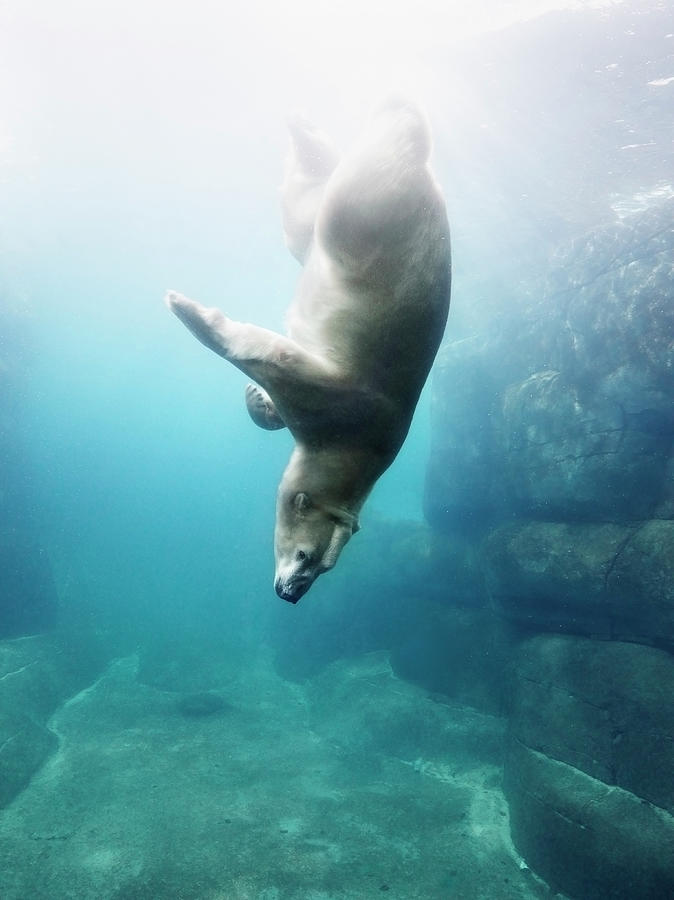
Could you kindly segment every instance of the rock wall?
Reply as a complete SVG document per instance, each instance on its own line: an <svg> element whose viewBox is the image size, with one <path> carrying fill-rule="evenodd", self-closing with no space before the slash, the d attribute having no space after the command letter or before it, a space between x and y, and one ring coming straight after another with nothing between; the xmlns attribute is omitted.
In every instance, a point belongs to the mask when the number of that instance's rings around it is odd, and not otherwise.
<svg viewBox="0 0 674 900"><path fill-rule="evenodd" d="M428 520L438 529L448 531L490 527L500 515L529 517L543 520L628 522L655 517L671 518L674 426L674 199L614 223L570 244L555 256L548 279L537 296L525 298L521 308L509 311L485 333L445 346L436 366L433 409L434 443L428 473L425 504Z"/></svg>
<svg viewBox="0 0 674 900"><path fill-rule="evenodd" d="M434 441L426 485L426 517L438 532L468 542L484 579L492 617L511 629L513 640L507 707L509 726L504 773L514 843L529 865L556 889L573 897L650 898L674 896L674 734L674 232L674 200L602 227L558 252L545 282L490 330L444 347L434 381Z"/></svg>
<svg viewBox="0 0 674 900"><path fill-rule="evenodd" d="M553 887L575 897L656 898L671 896L674 889L674 786L670 774L674 769L674 719L671 712L674 693L674 660L669 653L637 644L544 634L523 642L517 653L513 672L509 738L505 763L505 789L510 808L511 829L514 842L533 870L540 872Z"/></svg>
<svg viewBox="0 0 674 900"><path fill-rule="evenodd" d="M0 641L0 810L25 788L34 774L58 747L58 736L48 726L49 717L62 702L90 684L106 663L110 653L92 633L71 632L55 635L43 635Z"/></svg>
<svg viewBox="0 0 674 900"><path fill-rule="evenodd" d="M483 545L491 596L497 609L511 621L530 629L564 631L605 639L634 641L672 649L674 645L674 521L653 519L630 525L618 523L580 523L527 521L498 527L488 535Z"/></svg>

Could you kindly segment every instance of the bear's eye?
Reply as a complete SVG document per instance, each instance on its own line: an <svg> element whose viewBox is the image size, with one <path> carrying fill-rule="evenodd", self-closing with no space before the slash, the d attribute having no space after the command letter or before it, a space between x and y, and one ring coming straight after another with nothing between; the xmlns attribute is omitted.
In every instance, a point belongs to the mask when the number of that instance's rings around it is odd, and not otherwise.
<svg viewBox="0 0 674 900"><path fill-rule="evenodd" d="M302 550L298 550L296 555L298 560L301 561L305 561L307 558L307 554Z"/></svg>

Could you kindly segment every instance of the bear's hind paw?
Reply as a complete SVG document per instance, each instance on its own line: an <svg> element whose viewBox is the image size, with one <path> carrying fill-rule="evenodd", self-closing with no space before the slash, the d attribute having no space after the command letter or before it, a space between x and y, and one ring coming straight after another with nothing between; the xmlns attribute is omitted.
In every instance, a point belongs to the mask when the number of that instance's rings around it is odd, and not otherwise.
<svg viewBox="0 0 674 900"><path fill-rule="evenodd" d="M273 402L267 393L256 385L250 383L246 386L245 393L245 398L247 409L251 418L256 425L266 430L277 430L285 427L285 423L279 415Z"/></svg>

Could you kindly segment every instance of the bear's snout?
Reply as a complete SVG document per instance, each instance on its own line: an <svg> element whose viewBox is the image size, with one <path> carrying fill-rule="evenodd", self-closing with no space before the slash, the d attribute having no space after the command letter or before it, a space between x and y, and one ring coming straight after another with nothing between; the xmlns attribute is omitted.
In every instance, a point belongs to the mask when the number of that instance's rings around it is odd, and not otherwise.
<svg viewBox="0 0 674 900"><path fill-rule="evenodd" d="M274 584L275 590L278 596L282 599L293 604L297 603L301 597L310 589L313 579L307 576L298 576L285 579L281 577L277 577Z"/></svg>

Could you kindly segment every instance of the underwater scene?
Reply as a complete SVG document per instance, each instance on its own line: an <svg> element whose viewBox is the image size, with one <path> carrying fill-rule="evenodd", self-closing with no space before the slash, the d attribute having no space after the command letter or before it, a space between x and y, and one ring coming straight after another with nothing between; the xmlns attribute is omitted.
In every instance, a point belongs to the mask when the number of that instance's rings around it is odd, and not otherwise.
<svg viewBox="0 0 674 900"><path fill-rule="evenodd" d="M242 4L173 0L5 0L0 5L0 900L674 900L674 3L670 0L478 0L474 3L293 0Z"/></svg>

